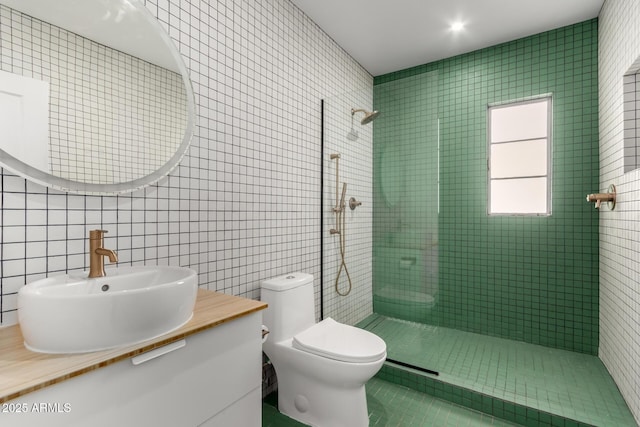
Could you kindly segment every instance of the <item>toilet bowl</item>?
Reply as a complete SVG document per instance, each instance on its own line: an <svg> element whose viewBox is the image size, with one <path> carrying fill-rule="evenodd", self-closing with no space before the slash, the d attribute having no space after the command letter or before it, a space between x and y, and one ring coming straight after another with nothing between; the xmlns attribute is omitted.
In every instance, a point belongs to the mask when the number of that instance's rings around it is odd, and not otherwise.
<svg viewBox="0 0 640 427"><path fill-rule="evenodd" d="M262 319L271 332L263 346L263 350L274 366L278 382L278 410L290 417L311 426L326 427L356 427L369 425L365 389L365 383L377 373L386 359L386 344L381 338L367 331L337 322L329 318L315 324L315 309L313 289L313 276L305 273L294 273L261 282L261 299L269 304Z"/></svg>

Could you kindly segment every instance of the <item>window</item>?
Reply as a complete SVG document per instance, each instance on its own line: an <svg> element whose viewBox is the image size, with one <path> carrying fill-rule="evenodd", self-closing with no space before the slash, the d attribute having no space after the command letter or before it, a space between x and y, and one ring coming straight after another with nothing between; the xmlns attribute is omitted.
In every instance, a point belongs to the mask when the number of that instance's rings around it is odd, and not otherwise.
<svg viewBox="0 0 640 427"><path fill-rule="evenodd" d="M488 171L489 193L488 211L489 215L551 215L551 96L491 106L488 110Z"/></svg>

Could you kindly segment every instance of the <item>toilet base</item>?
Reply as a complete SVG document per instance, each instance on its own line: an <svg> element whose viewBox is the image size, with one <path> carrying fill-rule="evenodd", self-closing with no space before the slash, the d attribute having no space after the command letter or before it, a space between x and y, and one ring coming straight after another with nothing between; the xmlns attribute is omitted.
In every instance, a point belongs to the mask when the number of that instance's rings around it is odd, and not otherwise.
<svg viewBox="0 0 640 427"><path fill-rule="evenodd" d="M369 423L365 389L364 385L338 389L320 384L316 381L308 381L311 379L293 375L298 378L278 378L278 408L280 412L302 423L315 427L367 427Z"/></svg>
<svg viewBox="0 0 640 427"><path fill-rule="evenodd" d="M305 424L315 427L367 427L369 423L365 387L365 383L379 371L386 358L386 352L377 360L369 362L344 362L320 356L293 348L291 338L277 343L267 341L263 345L263 350L272 363L276 373L278 388L278 407L280 412Z"/></svg>

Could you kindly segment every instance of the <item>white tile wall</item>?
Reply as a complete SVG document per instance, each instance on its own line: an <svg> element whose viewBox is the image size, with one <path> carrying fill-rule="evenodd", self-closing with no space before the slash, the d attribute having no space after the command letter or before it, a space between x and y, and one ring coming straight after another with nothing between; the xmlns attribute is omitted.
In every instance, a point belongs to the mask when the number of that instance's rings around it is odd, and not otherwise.
<svg viewBox="0 0 640 427"><path fill-rule="evenodd" d="M370 94L356 100L370 103L373 78L288 0L242 0L208 2L193 0L150 0L145 3L172 36L191 74L198 111L196 135L189 153L173 173L152 187L123 196L79 196L53 191L4 172L0 174L2 205L0 213L0 258L2 262L0 312L2 325L16 322L16 292L24 283L44 277L87 268L87 233L92 228L108 229L105 245L118 251L121 265L162 264L188 266L197 270L201 287L258 299L260 280L297 270L315 274L317 296L320 288L320 100L353 91ZM371 163L357 163L358 147L344 159L365 170ZM364 188L350 193L366 201L369 196ZM365 276L355 261L350 261L355 274ZM371 147L362 144L363 156L366 160Z"/></svg>
<svg viewBox="0 0 640 427"><path fill-rule="evenodd" d="M624 173L624 123L623 100L623 75L640 56L640 3L636 0L606 0L599 18L599 64L600 190L605 190L611 182L617 186L618 204L613 212L605 208L600 210L600 338L599 355L613 377L636 419L640 424L640 216L640 169Z"/></svg>

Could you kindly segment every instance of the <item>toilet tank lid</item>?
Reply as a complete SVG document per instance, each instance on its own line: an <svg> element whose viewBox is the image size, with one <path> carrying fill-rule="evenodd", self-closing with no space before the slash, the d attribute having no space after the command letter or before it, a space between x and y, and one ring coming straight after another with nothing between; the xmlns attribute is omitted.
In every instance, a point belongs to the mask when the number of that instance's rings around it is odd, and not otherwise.
<svg viewBox="0 0 640 427"><path fill-rule="evenodd" d="M261 283L261 288L276 291L278 292L296 288L307 284L313 281L313 275L299 272L296 272L266 280Z"/></svg>

